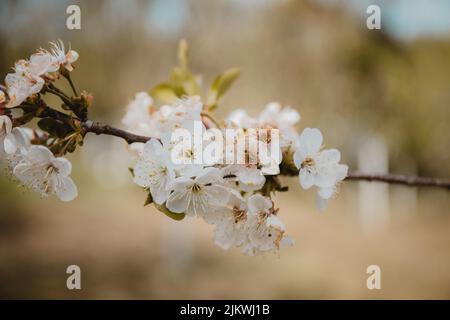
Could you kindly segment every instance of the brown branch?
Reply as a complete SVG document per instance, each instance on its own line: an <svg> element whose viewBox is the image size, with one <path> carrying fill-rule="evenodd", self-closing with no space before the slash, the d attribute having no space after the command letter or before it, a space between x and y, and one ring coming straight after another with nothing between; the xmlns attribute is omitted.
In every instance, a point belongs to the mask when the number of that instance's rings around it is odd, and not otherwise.
<svg viewBox="0 0 450 320"><path fill-rule="evenodd" d="M347 176L345 180L368 181L372 181L383 182L391 184L396 184L408 186L427 187L437 187L450 189L450 179L443 179L427 177L408 176L393 174L370 174L354 172L350 172ZM104 134L119 137L125 140L129 144L137 142L145 143L152 137L140 136L102 123L89 121L82 122L82 126L86 133L90 132L99 135ZM294 176L298 175L298 169L294 166L292 162L283 162L280 166L280 174L287 176Z"/></svg>
<svg viewBox="0 0 450 320"><path fill-rule="evenodd" d="M144 143L148 141L151 137L142 136L138 135L116 128L110 126L99 122L95 122L89 120L81 123L85 133L95 133L97 136L102 134L109 135L119 137L125 140L129 144L139 142Z"/></svg>
<svg viewBox="0 0 450 320"><path fill-rule="evenodd" d="M439 187L443 188L450 189L450 179L445 179L426 177L413 176L409 176L394 174L368 174L356 172L350 172L346 178L346 180L356 180L373 181L384 182L392 184L396 184L408 186Z"/></svg>

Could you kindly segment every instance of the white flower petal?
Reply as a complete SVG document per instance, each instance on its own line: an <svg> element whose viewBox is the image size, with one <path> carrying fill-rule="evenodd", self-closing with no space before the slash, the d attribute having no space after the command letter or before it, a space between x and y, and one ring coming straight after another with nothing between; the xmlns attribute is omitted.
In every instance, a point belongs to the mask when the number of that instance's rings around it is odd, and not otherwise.
<svg viewBox="0 0 450 320"><path fill-rule="evenodd" d="M333 196L335 192L335 188L333 187L329 187L327 188L318 188L318 195L323 199L329 199Z"/></svg>
<svg viewBox="0 0 450 320"><path fill-rule="evenodd" d="M165 202L170 194L171 190L166 189L167 182L167 178L162 178L160 182L159 183L150 185L150 191L154 202L159 205Z"/></svg>
<svg viewBox="0 0 450 320"><path fill-rule="evenodd" d="M250 196L247 202L248 204L249 211L253 214L257 214L263 212L265 212L272 208L272 201L267 198L266 198L261 195L257 194Z"/></svg>
<svg viewBox="0 0 450 320"><path fill-rule="evenodd" d="M58 174L62 176L69 176L72 170L72 165L70 161L65 158L61 157L58 157L51 162L58 171Z"/></svg>
<svg viewBox="0 0 450 320"><path fill-rule="evenodd" d="M314 185L314 175L307 170L305 169L300 169L299 176L299 180L301 185L303 189L308 189Z"/></svg>
<svg viewBox="0 0 450 320"><path fill-rule="evenodd" d="M11 133L12 129L12 123L11 119L7 116L6 115L2 115L1 117L0 115L0 137L2 132L6 134L7 134Z"/></svg>
<svg viewBox="0 0 450 320"><path fill-rule="evenodd" d="M52 153L47 147L38 145L34 145L32 146L31 146L28 152L28 156L27 157L32 161L36 163L43 163L47 162L49 163L54 159L54 155Z"/></svg>
<svg viewBox="0 0 450 320"><path fill-rule="evenodd" d="M302 151L301 148L298 148L294 154L293 157L294 162L298 170L299 169L300 169L302 163L305 159L307 155L307 154Z"/></svg>
<svg viewBox="0 0 450 320"><path fill-rule="evenodd" d="M338 163L340 160L341 155L339 151L336 149L328 149L321 152L320 152L317 158L318 162L322 165L327 164L331 164Z"/></svg>
<svg viewBox="0 0 450 320"><path fill-rule="evenodd" d="M221 207L221 206L225 206L228 202L230 197L230 190L225 187L218 185L211 185L213 186L209 186L205 187L205 195L207 199L208 203L208 204Z"/></svg>
<svg viewBox="0 0 450 320"><path fill-rule="evenodd" d="M276 229L280 231L285 231L285 227L282 221L277 216L273 215L272 215L267 218L266 223L267 227L271 227Z"/></svg>
<svg viewBox="0 0 450 320"><path fill-rule="evenodd" d="M76 185L70 177L61 177L58 182L58 185L56 189L56 193L60 200L66 202L74 200L77 196L78 194Z"/></svg>
<svg viewBox="0 0 450 320"><path fill-rule="evenodd" d="M300 144L300 149L304 149L303 153L304 152L307 154L312 154L317 153L322 145L323 141L323 137L322 134L319 129L313 128L305 128L300 136L299 146Z"/></svg>
<svg viewBox="0 0 450 320"><path fill-rule="evenodd" d="M205 184L215 182L219 182L222 178L221 170L217 168L212 167L208 167L203 170L197 177L195 181L199 184Z"/></svg>
<svg viewBox="0 0 450 320"><path fill-rule="evenodd" d="M15 153L17 149L17 142L13 134L7 134L4 139L3 143L4 145L4 149L7 154L11 154L10 155Z"/></svg>
<svg viewBox="0 0 450 320"><path fill-rule="evenodd" d="M150 174L151 171L154 166L151 162L142 160L137 162L133 169L133 175L134 173L133 182L142 187L149 187L151 183L151 179Z"/></svg>
<svg viewBox="0 0 450 320"><path fill-rule="evenodd" d="M166 202L166 207L172 212L177 213L181 213L186 212L191 201L191 194L187 191L189 190L185 190L183 191L175 191L170 194Z"/></svg>

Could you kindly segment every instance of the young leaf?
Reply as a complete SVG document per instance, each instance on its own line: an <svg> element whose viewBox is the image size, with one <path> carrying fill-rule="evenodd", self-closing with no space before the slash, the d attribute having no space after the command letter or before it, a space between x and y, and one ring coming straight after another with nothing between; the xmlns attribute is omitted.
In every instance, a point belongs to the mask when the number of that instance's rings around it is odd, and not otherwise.
<svg viewBox="0 0 450 320"><path fill-rule="evenodd" d="M186 94L186 93L183 88L174 86L166 83L163 83L158 85L152 89L150 93L153 98L160 101L164 103L172 103L181 97Z"/></svg>
<svg viewBox="0 0 450 320"><path fill-rule="evenodd" d="M150 205L149 204L153 203L153 199L151 194L149 190L148 193L145 203L144 202L144 206Z"/></svg>
<svg viewBox="0 0 450 320"><path fill-rule="evenodd" d="M178 46L178 52L177 52L179 64L182 69L187 70L188 70L188 45L186 40L185 39L181 39Z"/></svg>
<svg viewBox="0 0 450 320"><path fill-rule="evenodd" d="M167 216L177 221L179 221L185 218L185 214L183 213L174 213L169 210L165 205L166 204L162 204L160 205L155 205L156 208Z"/></svg>
<svg viewBox="0 0 450 320"><path fill-rule="evenodd" d="M216 78L213 83L207 97L207 105L212 106L217 105L218 102L223 95L230 87L237 78L240 73L239 69L235 68L227 70Z"/></svg>

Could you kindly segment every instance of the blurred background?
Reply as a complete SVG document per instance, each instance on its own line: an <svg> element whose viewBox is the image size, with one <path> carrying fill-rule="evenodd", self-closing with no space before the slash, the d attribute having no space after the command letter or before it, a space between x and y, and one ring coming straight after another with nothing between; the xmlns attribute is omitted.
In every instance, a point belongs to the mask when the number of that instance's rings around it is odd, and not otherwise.
<svg viewBox="0 0 450 320"><path fill-rule="evenodd" d="M78 86L95 96L90 118L119 125L127 104L137 91L148 90L166 79L170 68L176 64L176 48L179 40L185 38L190 45L192 70L203 75L205 90L218 73L230 67L241 67L241 77L227 95L218 113L222 117L239 106L255 116L268 102L277 101L295 107L303 116L299 128L320 127L324 133L327 146L339 148L352 169L450 178L450 2L445 0L336 1L326 0L293 1L285 0L194 0L110 1L2 0L0 4L0 72L2 79L17 59L27 57L36 49L60 38L81 54L72 78ZM3 174L0 180L0 298L73 298L276 299L362 299L450 298L450 199L448 191L429 188L418 189L373 183L346 182L323 215L316 209L314 191L301 191L296 178L284 179L291 191L277 196L280 214L296 244L281 251L279 256L245 257L238 249L224 251L213 244L211 227L196 218L174 222L151 207L142 207L146 196L132 181L127 170L132 161L122 140L104 136L88 136L82 149L68 157L74 164L74 176L80 195L73 203L63 203L53 198L43 199L18 187ZM69 291L66 287L66 267L72 264L80 265L82 272L82 291ZM81 7L81 30L66 30L66 7L75 3ZM366 9L371 3L381 6L381 30L367 30ZM366 268L373 264L381 266L381 290L368 290Z"/></svg>

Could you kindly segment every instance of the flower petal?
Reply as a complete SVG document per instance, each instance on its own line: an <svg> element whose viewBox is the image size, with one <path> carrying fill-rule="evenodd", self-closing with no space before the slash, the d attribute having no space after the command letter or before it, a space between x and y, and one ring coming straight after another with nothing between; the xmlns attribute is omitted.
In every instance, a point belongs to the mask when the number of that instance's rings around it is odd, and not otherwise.
<svg viewBox="0 0 450 320"><path fill-rule="evenodd" d="M175 191L170 194L168 198L166 203L166 207L172 212L177 213L181 213L186 212L187 209L191 201L191 195L188 190L183 190L185 191Z"/></svg>
<svg viewBox="0 0 450 320"><path fill-rule="evenodd" d="M54 159L54 155L52 153L47 147L38 145L34 145L32 146L31 146L28 152L27 157L29 159L33 162L36 163L43 163L47 162L49 163Z"/></svg>
<svg viewBox="0 0 450 320"><path fill-rule="evenodd" d="M328 149L321 152L320 152L317 158L318 161L321 165L326 164L338 163L340 160L341 155L338 149Z"/></svg>
<svg viewBox="0 0 450 320"><path fill-rule="evenodd" d="M206 184L219 181L223 178L222 177L221 170L217 168L212 167L208 167L203 170L198 176L195 181L199 184Z"/></svg>
<svg viewBox="0 0 450 320"><path fill-rule="evenodd" d="M258 194L256 194L251 196L248 200L248 204L249 212L253 214L257 214L259 213L268 211L272 206L272 202L268 199Z"/></svg>
<svg viewBox="0 0 450 320"><path fill-rule="evenodd" d="M315 128L305 128L302 133L300 137L300 148L304 149L305 154L313 154L318 152L323 142L323 138L322 134L319 129Z"/></svg>
<svg viewBox="0 0 450 320"><path fill-rule="evenodd" d="M76 185L70 177L60 177L58 180L58 184L56 188L56 193L60 200L66 202L71 201L76 198L78 194Z"/></svg>
<svg viewBox="0 0 450 320"><path fill-rule="evenodd" d="M69 176L72 170L72 165L70 161L65 158L61 157L58 157L52 161L52 163L58 170L58 174L62 176Z"/></svg>
<svg viewBox="0 0 450 320"><path fill-rule="evenodd" d="M315 179L314 175L307 170L305 169L300 169L299 178L300 183L303 189L308 189L314 185Z"/></svg>
<svg viewBox="0 0 450 320"><path fill-rule="evenodd" d="M150 185L150 191L154 201L157 205L164 203L167 199L170 194L171 190L167 190L166 186L167 182L167 178L163 178L158 182L160 183Z"/></svg>

